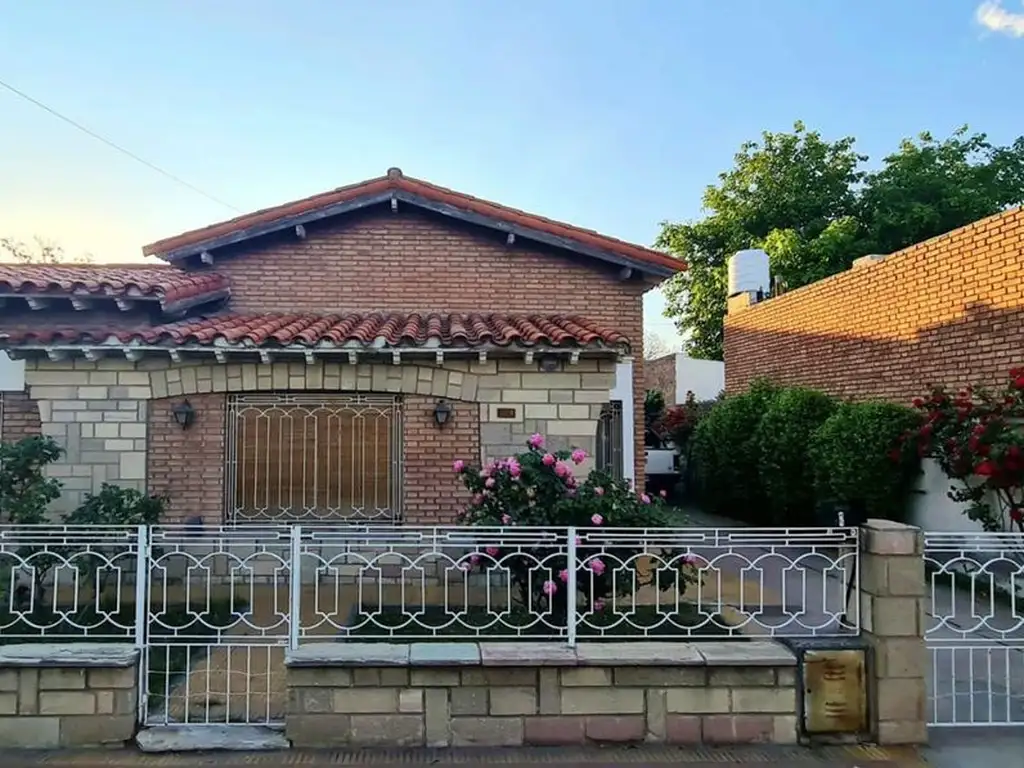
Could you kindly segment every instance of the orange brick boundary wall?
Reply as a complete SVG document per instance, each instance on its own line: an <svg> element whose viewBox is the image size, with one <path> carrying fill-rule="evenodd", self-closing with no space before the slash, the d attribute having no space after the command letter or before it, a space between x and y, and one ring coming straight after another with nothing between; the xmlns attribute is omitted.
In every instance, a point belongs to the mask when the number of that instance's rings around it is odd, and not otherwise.
<svg viewBox="0 0 1024 768"><path fill-rule="evenodd" d="M725 368L727 393L744 390L754 378L766 377L783 384L809 386L839 396L861 399L880 398L905 403L934 383L956 388L968 383L989 387L1002 386L1010 368L1024 360L1024 209L1018 208L980 221L891 255L883 261L856 268L754 306L731 309L725 325Z"/></svg>

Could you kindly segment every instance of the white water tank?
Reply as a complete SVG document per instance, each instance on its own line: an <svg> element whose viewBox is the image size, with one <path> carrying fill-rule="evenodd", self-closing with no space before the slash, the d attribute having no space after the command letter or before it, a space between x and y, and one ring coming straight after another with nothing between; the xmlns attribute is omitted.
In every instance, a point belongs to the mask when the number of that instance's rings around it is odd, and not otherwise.
<svg viewBox="0 0 1024 768"><path fill-rule="evenodd" d="M734 296L742 293L762 291L766 296L770 290L770 277L769 258L766 252L760 249L747 249L736 252L728 261L728 296Z"/></svg>

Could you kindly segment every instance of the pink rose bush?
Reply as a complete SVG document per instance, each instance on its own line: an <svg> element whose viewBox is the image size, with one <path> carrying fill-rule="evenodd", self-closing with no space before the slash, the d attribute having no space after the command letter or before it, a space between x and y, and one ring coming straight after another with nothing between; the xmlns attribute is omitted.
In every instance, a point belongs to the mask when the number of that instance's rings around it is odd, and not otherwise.
<svg viewBox="0 0 1024 768"><path fill-rule="evenodd" d="M669 526L664 500L637 492L629 481L617 480L607 472L592 469L586 478L577 478L574 470L589 458L583 449L553 450L539 433L529 437L525 452L478 467L464 461L456 461L452 468L469 493L469 502L457 517L461 525L487 527L578 528L575 582L578 612L585 615L603 611L615 596L630 595L634 589L656 582L658 588L675 588L681 592L696 579L695 568L683 562L682 553L601 539L600 531L610 528L656 528ZM533 614L545 606L545 620L565 622L570 576L566 542L505 547L486 541L486 556L472 563L473 570L485 572L491 568L509 572L517 601Z"/></svg>

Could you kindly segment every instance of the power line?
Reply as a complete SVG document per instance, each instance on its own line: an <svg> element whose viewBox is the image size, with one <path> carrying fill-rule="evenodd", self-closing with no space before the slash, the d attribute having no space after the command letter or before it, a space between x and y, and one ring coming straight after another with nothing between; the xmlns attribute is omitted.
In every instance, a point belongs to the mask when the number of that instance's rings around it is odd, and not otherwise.
<svg viewBox="0 0 1024 768"><path fill-rule="evenodd" d="M37 107L120 153L156 172L170 180L218 204L238 213L243 213L238 208L206 192L200 188L169 172L97 133L6 82L0 79L0 86Z"/></svg>

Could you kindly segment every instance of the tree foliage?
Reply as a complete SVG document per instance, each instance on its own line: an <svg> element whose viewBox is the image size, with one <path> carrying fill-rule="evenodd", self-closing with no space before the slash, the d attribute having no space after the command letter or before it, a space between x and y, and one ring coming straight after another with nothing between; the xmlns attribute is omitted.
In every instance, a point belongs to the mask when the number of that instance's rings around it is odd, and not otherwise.
<svg viewBox="0 0 1024 768"><path fill-rule="evenodd" d="M927 132L906 140L874 170L866 170L867 156L857 153L852 136L829 141L797 121L791 133L763 133L760 141L746 142L735 156L734 168L720 175L718 184L707 187L703 197L704 218L696 222L664 223L656 245L669 250L687 262L689 269L666 283L667 312L687 339L685 351L696 358L721 359L726 298L726 259L739 249L763 248L769 255L773 278L790 290L848 269L855 258L872 253L890 253L1024 202L1024 136L1007 146L992 145L984 134L970 132L966 125L940 141Z"/></svg>
<svg viewBox="0 0 1024 768"><path fill-rule="evenodd" d="M77 257L69 257L60 246L37 236L31 245L8 237L0 238L0 261L22 264L59 264L63 263L80 264L92 263L92 258L88 255Z"/></svg>

